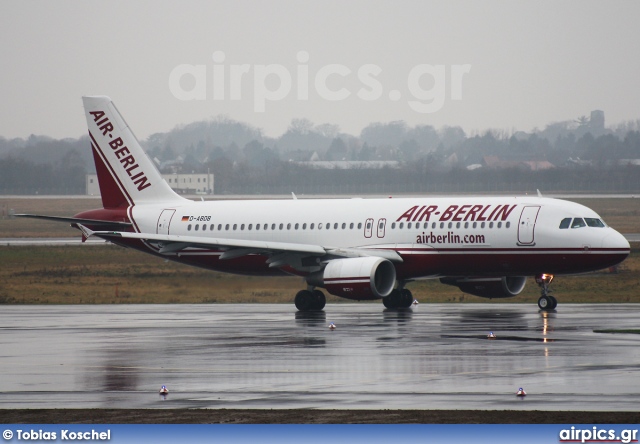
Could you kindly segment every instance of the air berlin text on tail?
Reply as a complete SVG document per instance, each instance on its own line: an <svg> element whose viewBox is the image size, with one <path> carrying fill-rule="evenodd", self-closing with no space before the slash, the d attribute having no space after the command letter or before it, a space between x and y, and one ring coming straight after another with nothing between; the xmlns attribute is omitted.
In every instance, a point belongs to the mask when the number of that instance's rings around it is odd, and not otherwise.
<svg viewBox="0 0 640 444"><path fill-rule="evenodd" d="M112 133L114 126L109 120L104 111L91 111L90 113L93 117L95 123L102 132L103 137L108 135L111 140L108 144L114 152L119 161L139 191L143 190L151 185L143 171L135 172L140 169L135 159L124 144L122 138L118 137L114 139Z"/></svg>

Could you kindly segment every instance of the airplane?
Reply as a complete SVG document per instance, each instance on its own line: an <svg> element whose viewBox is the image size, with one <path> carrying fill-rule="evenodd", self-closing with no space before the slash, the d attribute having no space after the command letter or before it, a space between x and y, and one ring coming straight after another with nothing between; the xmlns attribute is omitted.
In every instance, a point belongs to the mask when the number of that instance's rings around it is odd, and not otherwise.
<svg viewBox="0 0 640 444"><path fill-rule="evenodd" d="M585 206L568 201L537 196L503 197L417 197L374 199L296 199L267 200L193 201L176 194L162 178L111 99L105 96L85 96L83 101L103 207L79 213L72 218L24 214L19 216L66 222L82 231L83 241L93 236L169 260L217 271L249 275L293 275L302 277L307 286L295 295L295 306L300 312L323 310L327 301L320 287L333 295L353 300L381 300L387 309L409 308L414 300L406 284L419 279L439 279L441 283L455 286L465 293L485 298L507 298L516 296L523 290L528 276L533 276L540 289L539 310L555 310L557 302L549 287L554 276L589 272L613 266L623 261L630 254L630 245L622 235L604 223L599 215Z"/></svg>

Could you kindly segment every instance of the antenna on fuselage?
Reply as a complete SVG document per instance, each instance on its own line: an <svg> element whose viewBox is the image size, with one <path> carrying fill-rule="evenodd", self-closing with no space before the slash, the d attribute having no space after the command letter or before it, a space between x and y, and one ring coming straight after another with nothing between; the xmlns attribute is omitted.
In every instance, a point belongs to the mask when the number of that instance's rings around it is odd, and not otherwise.
<svg viewBox="0 0 640 444"><path fill-rule="evenodd" d="M291 193L293 200L298 200L297 196L293 193L295 192L291 192Z"/></svg>
<svg viewBox="0 0 640 444"><path fill-rule="evenodd" d="M536 190L537 192L538 197L542 198L543 197L542 194L539 189Z"/></svg>

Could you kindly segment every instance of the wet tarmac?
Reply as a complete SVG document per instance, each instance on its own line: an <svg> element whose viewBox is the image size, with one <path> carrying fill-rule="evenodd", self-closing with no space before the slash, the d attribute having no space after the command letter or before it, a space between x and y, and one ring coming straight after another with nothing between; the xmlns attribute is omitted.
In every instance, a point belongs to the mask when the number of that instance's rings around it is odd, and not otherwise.
<svg viewBox="0 0 640 444"><path fill-rule="evenodd" d="M598 329L635 329L640 325L640 306L631 304L603 305L561 304L556 312L546 313L529 304L421 304L408 311L385 311L381 304L330 304L321 313L299 314L292 305L220 305L2 306L0 313L0 408L215 408L426 409L639 411L640 407L640 335L596 333ZM529 394L524 398L515 397L520 386ZM157 393L163 384L170 390L166 397ZM337 327L334 331L327 328L332 321ZM497 338L486 339L491 330Z"/></svg>

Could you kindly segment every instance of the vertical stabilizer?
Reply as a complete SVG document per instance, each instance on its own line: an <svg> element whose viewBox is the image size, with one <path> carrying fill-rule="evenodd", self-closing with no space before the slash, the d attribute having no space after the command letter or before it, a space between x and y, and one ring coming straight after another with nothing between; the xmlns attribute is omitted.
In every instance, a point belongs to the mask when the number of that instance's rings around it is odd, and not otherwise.
<svg viewBox="0 0 640 444"><path fill-rule="evenodd" d="M173 191L163 179L153 163L143 150L133 133L109 97L103 96L89 96L83 98L85 112L103 204L104 208L117 208L143 203L167 202L184 200Z"/></svg>

